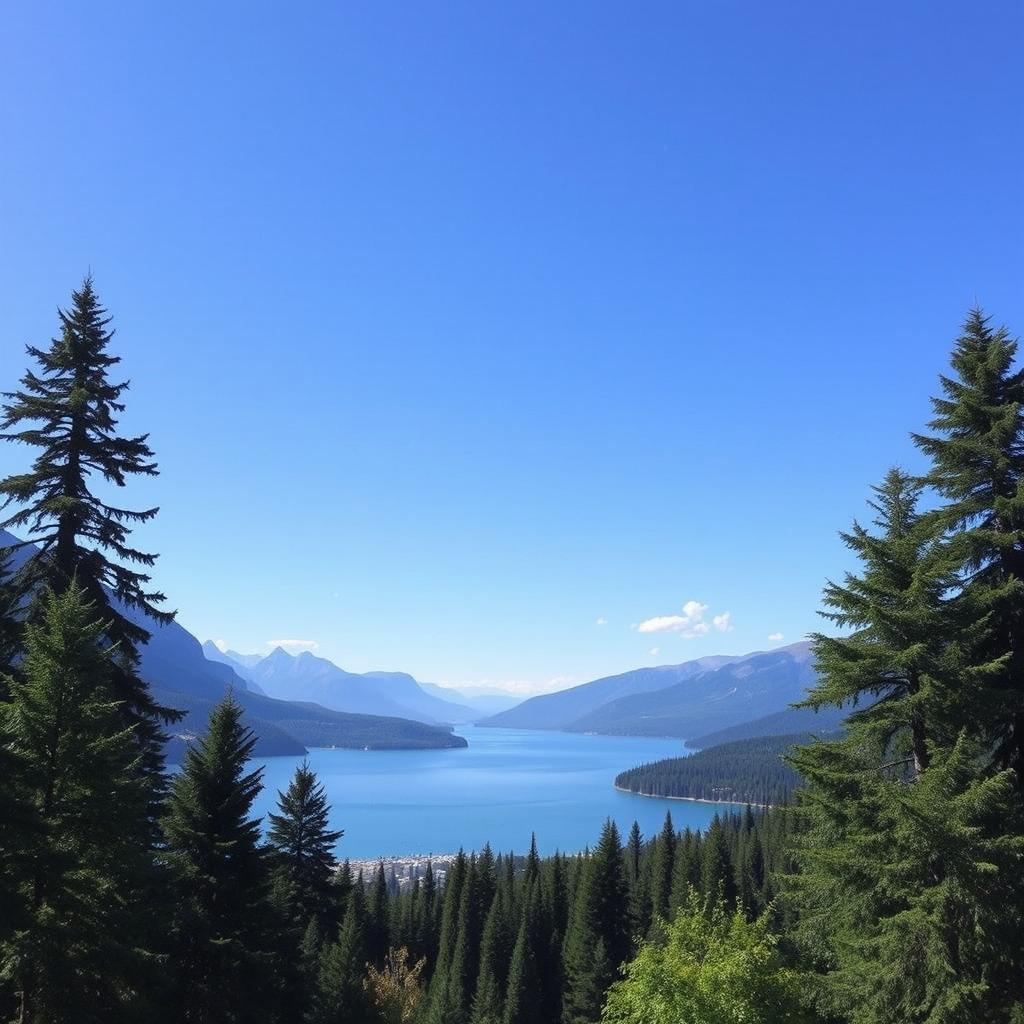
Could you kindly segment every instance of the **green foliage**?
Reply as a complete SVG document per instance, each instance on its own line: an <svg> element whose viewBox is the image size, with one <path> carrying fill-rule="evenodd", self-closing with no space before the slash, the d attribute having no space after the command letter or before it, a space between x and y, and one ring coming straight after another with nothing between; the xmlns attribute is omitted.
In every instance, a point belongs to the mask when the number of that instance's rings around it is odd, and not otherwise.
<svg viewBox="0 0 1024 1024"><path fill-rule="evenodd" d="M942 396L934 399L930 435L915 435L914 440L932 462L926 481L946 503L932 513L933 534L944 539L944 547L964 586L963 593L974 619L975 644L971 665L985 687L965 724L995 755L995 764L1015 770L1018 788L1024 795L1024 488L1024 370L1013 366L1018 347L1005 328L993 329L980 309L975 309L968 315L953 351L951 375L941 377Z"/></svg>
<svg viewBox="0 0 1024 1024"><path fill-rule="evenodd" d="M146 849L138 844L135 823L145 815L146 791L138 771L138 755L131 730L124 727L112 691L110 654L101 641L106 628L77 586L56 595L48 591L41 596L38 616L25 630L25 659L18 676L9 681L10 702L1 706L6 744L3 756L16 771L14 794L4 783L4 794L18 798L13 818L4 821L4 844L19 837L25 844L14 858L3 857L9 885L14 880L13 935L7 934L0 950L3 971L20 994L20 1019L25 1022L104 1021L131 1000L143 967L137 949L144 926L134 901L151 867Z"/></svg>
<svg viewBox="0 0 1024 1024"><path fill-rule="evenodd" d="M651 902L653 917L658 918L668 917L669 912L677 839L670 812L666 811L662 830L656 842L651 873Z"/></svg>
<svg viewBox="0 0 1024 1024"><path fill-rule="evenodd" d="M914 438L933 463L928 476L918 482L893 469L875 492L876 533L857 526L844 538L861 561L861 571L825 588L826 615L848 635L815 638L820 681L807 700L813 706L862 703L847 720L845 738L799 748L791 760L804 778L791 905L798 917L795 935L817 974L818 1005L856 1024L880 1024L894 1020L925 1024L1011 1020L1024 1002L1024 958L1014 935L1024 911L1024 816L1021 745L1024 740L1024 500L1019 491L1024 474L1024 374L1011 368L1016 345L976 310L969 316L953 355L953 376L941 378L944 397L934 400L933 435ZM917 511L918 497L926 483L947 503L923 515Z"/></svg>
<svg viewBox="0 0 1024 1024"><path fill-rule="evenodd" d="M949 750L935 751L931 765L912 784L882 776L874 769L877 759L849 744L831 745L810 765L804 813L807 824L799 846L801 872L792 882L801 913L800 935L806 948L828 969L818 983L820 1004L858 1024L897 1020L941 1024L973 1020L1000 1021L1019 994L1021 962L1017 938L1021 911L1020 880L1024 865L1024 843L1010 771L991 776L978 775L976 754L962 738Z"/></svg>
<svg viewBox="0 0 1024 1024"><path fill-rule="evenodd" d="M531 1024L535 1021L542 1019L543 995L540 966L538 960L542 938L540 931L539 898L535 884L530 879L521 921L512 956L502 1024Z"/></svg>
<svg viewBox="0 0 1024 1024"><path fill-rule="evenodd" d="M124 409L122 398L129 384L110 382L109 373L120 360L106 351L113 333L88 276L78 291L73 292L71 309L59 311L61 334L46 350L31 346L27 350L40 369L27 371L17 392L7 393L0 437L38 450L30 471L0 479L2 505L17 508L0 526L29 533L27 540L37 544L9 582L17 599L27 603L46 585L59 594L74 583L102 616L106 639L118 649L110 681L122 715L143 755L142 768L150 777L154 804L163 792L163 736L160 723L175 720L175 712L158 706L137 674L138 646L149 639L149 632L124 614L124 607L141 611L158 623L170 622L174 614L160 609L165 596L152 588L148 571L156 557L131 546L130 527L153 519L158 509L130 510L106 503L91 488L92 477L121 488L132 475L152 476L158 473L145 435L128 437L117 434L117 417ZM3 549L0 558L13 554L12 549Z"/></svg>
<svg viewBox="0 0 1024 1024"><path fill-rule="evenodd" d="M241 725L241 708L229 693L211 717L207 734L188 750L181 774L175 778L163 823L167 859L176 900L173 928L173 958L181 1017L186 1020L231 1022L258 1020L270 1008L266 1001L273 959L268 952L270 934L275 925L268 901L270 876L268 855L259 842L259 820L248 816L261 784L261 770L246 771L255 737Z"/></svg>
<svg viewBox="0 0 1024 1024"><path fill-rule="evenodd" d="M356 890L349 902L337 940L327 945L322 954L312 1012L310 1016L310 1024L373 1024L379 1019L363 984L366 956L363 936L365 922L360 891Z"/></svg>
<svg viewBox="0 0 1024 1024"><path fill-rule="evenodd" d="M470 1017L471 1024L501 1024L504 1007L504 994L506 990L509 964L513 950L513 938L511 934L511 917L503 890L497 889L483 929L480 951L480 965Z"/></svg>
<svg viewBox="0 0 1024 1024"><path fill-rule="evenodd" d="M819 682L809 693L807 706L862 704L847 720L851 733L893 755L891 763L917 775L928 766L930 743L948 744L976 695L970 684L974 676L964 670L962 649L971 632L959 628L957 603L945 599L955 582L946 548L933 537L932 520L916 511L921 486L901 471L891 469L880 487L873 487L876 535L857 524L843 538L863 564L863 574L848 573L843 585L829 583L825 590L826 617L838 627L855 630L845 637L814 636Z"/></svg>
<svg viewBox="0 0 1024 1024"><path fill-rule="evenodd" d="M578 1024L597 1020L604 992L614 979L619 968L632 952L632 929L629 917L629 898L625 863L618 831L612 820L606 822L593 855L586 861L565 943L565 987L563 1011L563 1024Z"/></svg>
<svg viewBox="0 0 1024 1024"><path fill-rule="evenodd" d="M813 1019L801 1005L799 980L796 973L784 966L774 936L769 933L765 918L749 923L740 912L729 914L720 901L705 908L705 901L692 890L685 905L656 941L646 943L626 969L626 977L612 986L601 1019L608 1024L792 1024Z"/></svg>
<svg viewBox="0 0 1024 1024"><path fill-rule="evenodd" d="M278 793L280 813L269 813L268 843L276 855L277 866L287 879L290 889L291 916L304 927L313 919L323 914L330 906L330 883L334 860L334 846L343 834L343 830L330 830L328 826L330 809L322 786L307 763L298 766L286 793Z"/></svg>

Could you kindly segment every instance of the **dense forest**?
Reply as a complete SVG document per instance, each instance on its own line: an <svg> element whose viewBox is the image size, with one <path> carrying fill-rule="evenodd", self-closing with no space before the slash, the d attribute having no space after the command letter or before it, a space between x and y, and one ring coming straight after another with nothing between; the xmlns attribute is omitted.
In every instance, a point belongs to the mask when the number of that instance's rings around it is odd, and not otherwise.
<svg viewBox="0 0 1024 1024"><path fill-rule="evenodd" d="M1014 367L1017 344L976 310L968 314L926 432L914 437L930 468L920 477L893 468L872 493L873 520L842 535L860 565L824 591L825 612L835 631L815 637L818 677L806 707L853 707L842 734L799 746L787 757L804 781L793 806L719 817L704 834L678 833L669 818L658 837L623 836L607 821L592 850L544 859L480 851L457 857L445 874L398 889L382 868L361 879L335 861L341 833L330 829L326 794L309 768L300 768L265 823L251 816L262 775L250 762L254 740L231 693L216 706L176 775L167 771L165 740L179 713L155 699L138 670L148 630L123 614L128 607L161 624L173 617L150 577L156 556L133 546L132 529L157 513L108 503L109 492L158 469L146 437L118 433L127 384L117 380L108 319L88 279L61 314L59 335L46 347L28 349L33 366L6 399L2 436L34 453L25 471L0 481L9 516L0 526L36 544L16 566L8 548L0 585L0 1011L19 1024L145 1022L417 1022L423 1024L715 1024L719 1022L1018 1022L1024 1016L1024 528L1024 372Z"/></svg>
<svg viewBox="0 0 1024 1024"><path fill-rule="evenodd" d="M620 789L650 796L773 805L789 802L800 780L798 773L783 757L796 746L811 742L814 734L796 734L739 740L705 748L687 757L665 759L636 767L620 773L614 783Z"/></svg>

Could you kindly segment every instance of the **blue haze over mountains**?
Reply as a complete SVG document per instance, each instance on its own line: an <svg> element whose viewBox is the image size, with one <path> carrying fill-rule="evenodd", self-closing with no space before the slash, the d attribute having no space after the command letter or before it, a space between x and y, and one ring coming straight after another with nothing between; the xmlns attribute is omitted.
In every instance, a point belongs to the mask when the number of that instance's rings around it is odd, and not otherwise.
<svg viewBox="0 0 1024 1024"><path fill-rule="evenodd" d="M309 703L277 700L259 693L231 664L207 659L198 640L178 623L157 624L135 609L119 606L119 612L150 631L150 641L140 648L140 672L160 704L185 712L185 717L168 730L173 734L167 750L171 760L179 759L187 741L205 729L209 713L230 687L243 709L243 720L257 735L257 755L302 754L309 746L334 746L383 749L405 749L465 747L465 740L452 734L449 727L398 717L344 713ZM6 531L0 530L0 547L16 547L10 564L15 571L29 555L31 548Z"/></svg>
<svg viewBox="0 0 1024 1024"><path fill-rule="evenodd" d="M184 711L185 718L172 728L171 759L179 758L186 742L204 730L210 710L230 687L243 708L245 722L258 735L257 755L298 754L312 746L400 749L459 747L467 744L452 728L469 722L483 726L682 738L698 746L740 737L834 728L844 715L789 708L802 698L815 677L809 642L742 656L710 656L675 665L642 668L519 702L511 696L469 694L419 681L404 672L353 673L309 652L293 655L278 647L265 656L223 652L208 640L204 646L177 622L162 627L129 608L121 611L151 631L151 639L141 650L141 672L161 704ZM0 546L17 545L16 538L0 530ZM14 568L25 556L25 547L14 558Z"/></svg>
<svg viewBox="0 0 1024 1024"><path fill-rule="evenodd" d="M804 641L774 650L739 656L705 657L681 664L640 669L596 680L567 690L531 698L516 707L481 721L482 726L543 729L623 735L662 736L692 740L704 734L762 720L764 731L752 735L767 735L782 731L812 731L834 728L846 714L818 714L809 709L793 709L788 706L802 699L815 677L810 641Z"/></svg>

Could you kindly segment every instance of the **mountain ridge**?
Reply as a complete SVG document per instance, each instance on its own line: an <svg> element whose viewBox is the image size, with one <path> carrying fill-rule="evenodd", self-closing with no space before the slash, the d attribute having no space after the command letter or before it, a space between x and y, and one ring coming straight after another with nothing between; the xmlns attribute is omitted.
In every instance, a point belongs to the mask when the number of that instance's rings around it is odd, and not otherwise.
<svg viewBox="0 0 1024 1024"><path fill-rule="evenodd" d="M208 711L231 689L244 710L243 720L257 735L257 752L262 756L303 753L308 745L324 745L368 747L378 742L390 749L400 746L404 737L412 748L426 746L442 748L467 746L466 741L441 725L430 726L401 716L349 716L323 708L316 711L285 701L274 701L257 691L231 664L206 658L200 641L176 621L163 625L114 600L114 604L122 614L150 632L150 641L140 646L140 675L166 706L187 712L183 725L170 726L171 740L168 745L168 757L180 756L185 737L203 731ZM0 529L0 547L16 547L10 565L14 571L28 558L31 546L6 531ZM304 744L297 735L320 738L321 743ZM358 721L360 717L371 718L376 721Z"/></svg>
<svg viewBox="0 0 1024 1024"><path fill-rule="evenodd" d="M511 710L483 719L477 724L489 727L533 728L626 735L662 735L683 738L742 723L786 708L801 696L814 679L810 641L803 641L783 647L734 656L709 656L674 665L647 667L597 679L570 689L531 698Z"/></svg>

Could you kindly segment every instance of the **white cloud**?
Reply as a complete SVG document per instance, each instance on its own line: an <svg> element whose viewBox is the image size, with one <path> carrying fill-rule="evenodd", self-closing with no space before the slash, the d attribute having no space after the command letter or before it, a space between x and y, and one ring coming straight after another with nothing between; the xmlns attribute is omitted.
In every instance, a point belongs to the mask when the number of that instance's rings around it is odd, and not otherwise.
<svg viewBox="0 0 1024 1024"><path fill-rule="evenodd" d="M318 649L319 643L313 640L289 639L276 639L266 641L266 646L273 648L280 647L286 650L305 650L310 651Z"/></svg>
<svg viewBox="0 0 1024 1024"><path fill-rule="evenodd" d="M712 621L717 631L726 632L732 628L731 623L731 612L727 612L714 616Z"/></svg>
<svg viewBox="0 0 1024 1024"><path fill-rule="evenodd" d="M649 651L650 656L655 657L659 655L660 651L660 647L654 647Z"/></svg>
<svg viewBox="0 0 1024 1024"><path fill-rule="evenodd" d="M228 644L226 640L222 639L213 639L213 643L222 653L228 649Z"/></svg>
<svg viewBox="0 0 1024 1024"><path fill-rule="evenodd" d="M774 632L767 637L770 642L776 642L784 640L784 635L780 632Z"/></svg>
<svg viewBox="0 0 1024 1024"><path fill-rule="evenodd" d="M607 624L608 620L603 616L599 616L596 620L595 624L599 626L603 626Z"/></svg>
<svg viewBox="0 0 1024 1024"><path fill-rule="evenodd" d="M689 600L682 606L682 614L664 615L652 617L638 624L635 628L642 633L675 632L680 634L685 638L692 638L705 635L709 632L710 626L702 620L708 608L706 604L693 600Z"/></svg>

